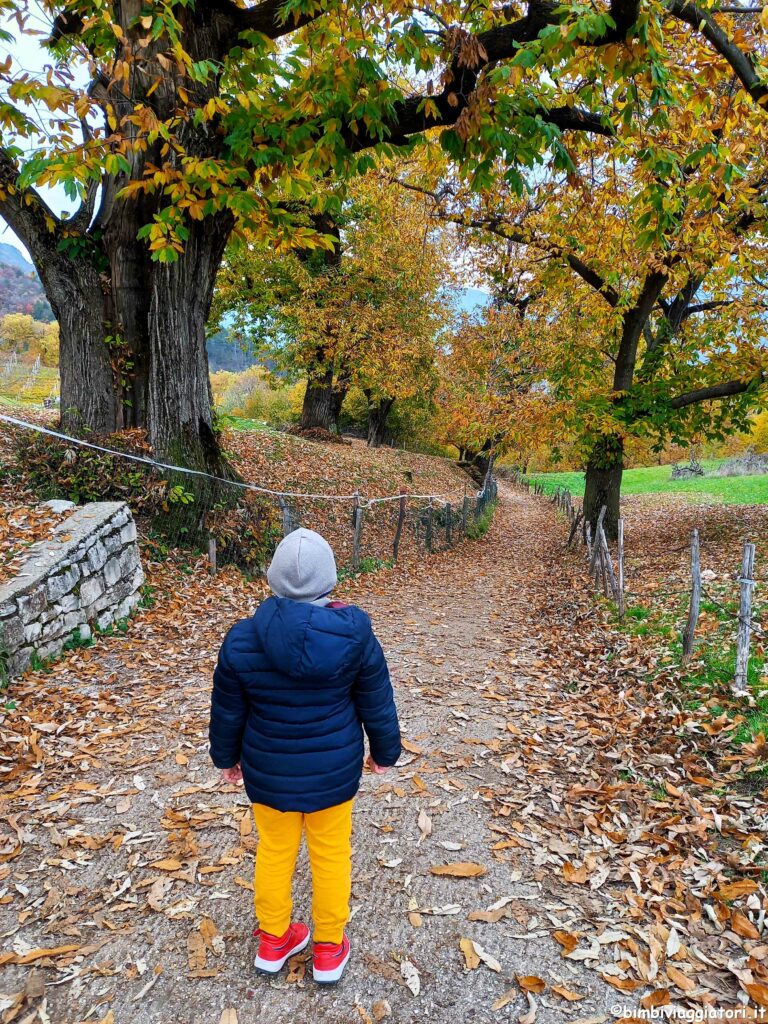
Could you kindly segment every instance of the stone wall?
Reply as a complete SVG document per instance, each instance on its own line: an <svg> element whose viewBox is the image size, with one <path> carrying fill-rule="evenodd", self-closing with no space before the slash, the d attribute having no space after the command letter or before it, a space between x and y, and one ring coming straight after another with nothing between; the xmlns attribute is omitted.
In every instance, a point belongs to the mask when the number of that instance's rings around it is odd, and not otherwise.
<svg viewBox="0 0 768 1024"><path fill-rule="evenodd" d="M103 502L73 508L72 514L57 526L51 538L30 547L14 578L0 587L0 667L9 676L19 675L27 669L34 654L41 660L57 655L77 630L81 639L89 639L93 624L100 630L129 615L140 600L139 590L144 580L137 542L136 527L127 504L120 502Z"/></svg>

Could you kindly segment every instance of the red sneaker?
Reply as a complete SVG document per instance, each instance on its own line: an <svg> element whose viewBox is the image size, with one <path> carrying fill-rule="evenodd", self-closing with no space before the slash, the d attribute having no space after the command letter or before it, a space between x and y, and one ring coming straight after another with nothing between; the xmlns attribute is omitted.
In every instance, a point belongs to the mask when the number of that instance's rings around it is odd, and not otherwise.
<svg viewBox="0 0 768 1024"><path fill-rule="evenodd" d="M290 925L287 931L282 936L278 937L258 929L253 934L259 938L258 951L254 961L255 967L260 973L269 974L275 974L280 971L287 961L306 947L309 941L309 929L304 923L296 923Z"/></svg>
<svg viewBox="0 0 768 1024"><path fill-rule="evenodd" d="M320 984L334 984L340 980L350 957L351 950L349 941L345 934L340 944L315 942L313 949L313 979Z"/></svg>

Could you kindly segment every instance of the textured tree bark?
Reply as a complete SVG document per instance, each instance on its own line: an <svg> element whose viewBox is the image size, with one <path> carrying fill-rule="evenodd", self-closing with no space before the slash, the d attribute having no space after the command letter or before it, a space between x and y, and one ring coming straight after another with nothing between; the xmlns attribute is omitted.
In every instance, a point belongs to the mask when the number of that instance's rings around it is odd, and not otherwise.
<svg viewBox="0 0 768 1024"><path fill-rule="evenodd" d="M92 431L98 434L106 434L118 429L118 408L110 351L104 342L105 297L98 270L84 260L74 262L56 251L38 252L32 254L48 299L60 327L61 424L68 432L79 433Z"/></svg>
<svg viewBox="0 0 768 1024"><path fill-rule="evenodd" d="M623 469L623 439L618 435L608 435L598 441L590 454L586 469L586 480L583 507L585 521L590 522L594 529L601 507L606 506L606 513L603 526L607 539L616 539L618 535L618 521L620 517L620 498Z"/></svg>
<svg viewBox="0 0 768 1024"><path fill-rule="evenodd" d="M395 402L394 398L381 399L374 401L369 398L368 407L367 442L369 447L376 448L389 442L392 436L387 424L389 415Z"/></svg>
<svg viewBox="0 0 768 1024"><path fill-rule="evenodd" d="M210 309L216 275L224 248L232 228L231 214L223 213L202 222L191 222L183 255L175 263L155 263L153 267L148 329L150 366L147 412L149 439L161 459L217 475L231 477L232 471L221 451L213 424L212 397L209 378L205 328Z"/></svg>
<svg viewBox="0 0 768 1024"><path fill-rule="evenodd" d="M333 369L328 369L322 376L309 379L304 397L300 422L301 429L322 429L333 432L337 426L335 411L336 406L333 390Z"/></svg>

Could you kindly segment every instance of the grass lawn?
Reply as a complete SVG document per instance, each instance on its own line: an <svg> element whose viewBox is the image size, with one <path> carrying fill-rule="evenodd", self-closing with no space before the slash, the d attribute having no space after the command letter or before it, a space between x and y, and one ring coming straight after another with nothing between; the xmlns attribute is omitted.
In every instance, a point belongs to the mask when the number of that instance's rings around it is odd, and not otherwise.
<svg viewBox="0 0 768 1024"><path fill-rule="evenodd" d="M685 480L671 480L672 467L668 465L625 470L622 482L622 496L660 492L692 494L692 500L711 501L739 504L768 504L768 474L738 477L702 477ZM576 496L584 496L584 474L577 472L562 472L564 473L529 474L530 479L543 483L546 491L551 493L557 485L565 486ZM719 462L712 460L702 462L705 471L715 467Z"/></svg>

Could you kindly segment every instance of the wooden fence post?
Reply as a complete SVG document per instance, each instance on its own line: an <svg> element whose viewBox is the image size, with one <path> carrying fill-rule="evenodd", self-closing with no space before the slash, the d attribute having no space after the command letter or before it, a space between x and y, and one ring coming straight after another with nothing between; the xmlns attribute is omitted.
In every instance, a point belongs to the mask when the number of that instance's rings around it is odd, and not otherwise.
<svg viewBox="0 0 768 1024"><path fill-rule="evenodd" d="M433 507L430 501L428 508L426 523L425 540L427 549L430 554L433 550Z"/></svg>
<svg viewBox="0 0 768 1024"><path fill-rule="evenodd" d="M618 579L617 584L618 588L617 599L619 619L623 621L625 614L625 595L624 590L625 586L624 573L624 521L622 517L618 521L618 545L617 549L618 571Z"/></svg>
<svg viewBox="0 0 768 1024"><path fill-rule="evenodd" d="M359 506L359 500L356 494L354 512L354 521L352 564L355 569L359 567L361 554L360 547L362 524L363 509Z"/></svg>
<svg viewBox="0 0 768 1024"><path fill-rule="evenodd" d="M397 525L393 546L393 561L397 562L402 534L406 513L407 491L403 488L400 489L399 509Z"/></svg>
<svg viewBox="0 0 768 1024"><path fill-rule="evenodd" d="M582 518L582 513L580 509L579 511L574 517L571 526L567 543L567 547L570 547L577 532Z"/></svg>
<svg viewBox="0 0 768 1024"><path fill-rule="evenodd" d="M688 616L687 622L682 635L682 664L686 665L692 656L695 631L699 615L702 584L701 580L699 535L698 530L694 529L691 535L691 563L692 585Z"/></svg>
<svg viewBox="0 0 768 1024"><path fill-rule="evenodd" d="M462 532L465 537L467 533L470 501L469 497L465 494L462 507Z"/></svg>
<svg viewBox="0 0 768 1024"><path fill-rule="evenodd" d="M215 537L209 535L208 542L208 552L209 568L210 574L215 576L217 572L217 542Z"/></svg>
<svg viewBox="0 0 768 1024"><path fill-rule="evenodd" d="M446 535L446 543L448 547L452 547L452 507L450 502L446 502L445 505L446 523L445 527Z"/></svg>
<svg viewBox="0 0 768 1024"><path fill-rule="evenodd" d="M752 605L754 582L754 569L755 547L754 543L745 543L743 551L742 570L740 581L740 595L739 616L737 636L736 671L734 683L736 695L744 695L748 693L747 685L752 623Z"/></svg>
<svg viewBox="0 0 768 1024"><path fill-rule="evenodd" d="M283 537L287 536L297 528L290 505L286 500L281 499L280 504L282 515L282 527Z"/></svg>
<svg viewBox="0 0 768 1024"><path fill-rule="evenodd" d="M601 551L601 564L603 579L603 589L606 597L610 596L615 600L618 606L618 589L606 536L601 523L599 530L599 540Z"/></svg>
<svg viewBox="0 0 768 1024"><path fill-rule="evenodd" d="M597 573L597 565L601 549L600 538L600 534L607 507L603 506L599 513L595 528L591 550L589 569L590 576L596 577Z"/></svg>

